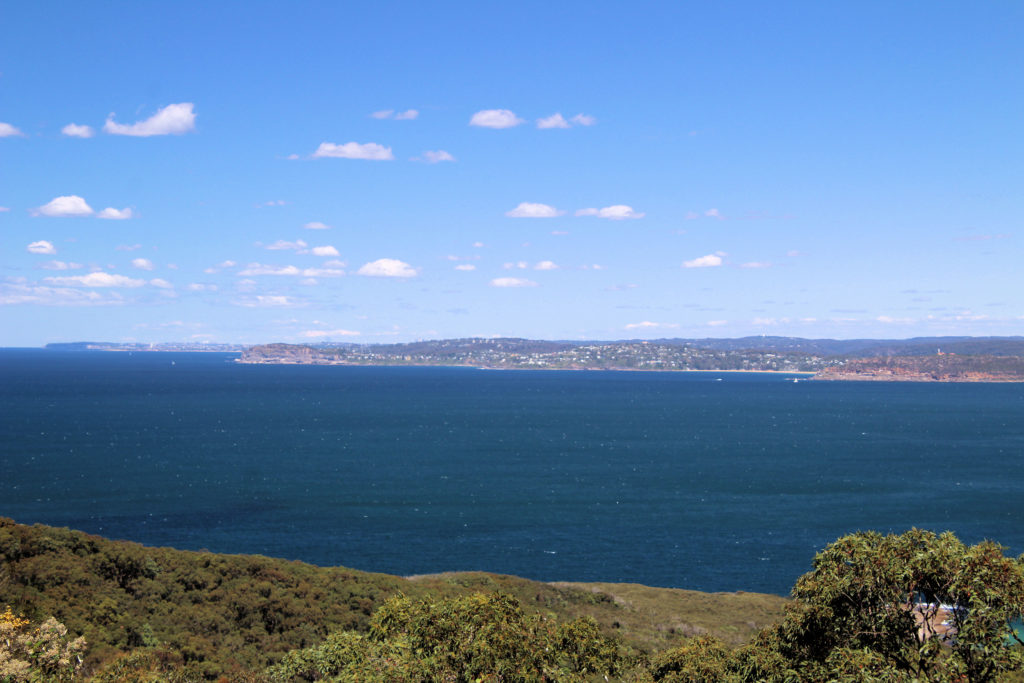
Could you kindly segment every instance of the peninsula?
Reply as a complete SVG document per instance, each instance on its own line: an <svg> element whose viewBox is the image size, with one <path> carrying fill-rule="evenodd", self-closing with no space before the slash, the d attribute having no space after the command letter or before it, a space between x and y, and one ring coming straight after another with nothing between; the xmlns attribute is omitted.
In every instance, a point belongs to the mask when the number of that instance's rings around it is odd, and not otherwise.
<svg viewBox="0 0 1024 683"><path fill-rule="evenodd" d="M393 366L457 366L496 369L532 369L666 371L730 371L808 373L821 380L963 382L1024 382L1024 337L963 338L958 337L893 340L814 340L785 337L750 337L738 339L684 339L605 341L548 341L513 338L464 338L393 344L335 344L299 345L278 343L249 347L242 352L239 362L250 364L381 365Z"/></svg>

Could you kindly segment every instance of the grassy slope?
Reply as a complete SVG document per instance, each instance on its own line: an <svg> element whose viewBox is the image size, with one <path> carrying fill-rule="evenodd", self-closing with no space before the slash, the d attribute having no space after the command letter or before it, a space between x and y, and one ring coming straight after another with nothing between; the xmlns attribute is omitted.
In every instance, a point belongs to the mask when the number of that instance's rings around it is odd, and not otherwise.
<svg viewBox="0 0 1024 683"><path fill-rule="evenodd" d="M714 594L622 584L549 584L508 576L471 572L405 578L254 556L228 555L148 547L54 527L21 525L0 517L0 609L7 604L37 620L52 614L90 641L90 660L95 664L122 650L160 642L202 664L209 675L231 670L260 668L278 660L288 650L315 644L333 630L364 629L375 606L394 593L427 599L498 590L515 595L525 607L564 620L588 614L630 646L650 652L670 647L686 636L707 631L734 643L744 642L760 627L780 617L785 600L781 597L748 593Z"/></svg>

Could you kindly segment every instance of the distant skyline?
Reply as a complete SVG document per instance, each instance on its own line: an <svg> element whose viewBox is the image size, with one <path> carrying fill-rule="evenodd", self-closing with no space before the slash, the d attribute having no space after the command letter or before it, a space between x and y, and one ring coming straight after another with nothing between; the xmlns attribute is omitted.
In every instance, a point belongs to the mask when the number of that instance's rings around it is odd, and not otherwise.
<svg viewBox="0 0 1024 683"><path fill-rule="evenodd" d="M343 341L371 343L480 336L568 339L775 336L862 338L1024 334L1021 222L1024 217L1024 95L1021 3L580 3L219 3L7 3L0 26L0 347L75 341L241 343Z"/></svg>

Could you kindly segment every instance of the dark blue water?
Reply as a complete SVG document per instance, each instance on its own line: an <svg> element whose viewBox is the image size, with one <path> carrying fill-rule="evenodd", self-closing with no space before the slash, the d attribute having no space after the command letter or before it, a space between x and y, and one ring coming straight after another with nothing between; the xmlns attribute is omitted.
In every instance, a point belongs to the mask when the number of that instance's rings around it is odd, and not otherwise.
<svg viewBox="0 0 1024 683"><path fill-rule="evenodd" d="M1024 541L1024 386L1012 384L822 383L751 374L504 371L432 368L382 368L237 365L230 354L137 354L2 350L0 359L0 515L159 545L261 554L405 575L450 570L488 570L547 580L609 580L708 590L747 590L786 593L820 548L840 535L861 529L902 531L912 526L954 531L969 543L990 537L1021 553Z"/></svg>

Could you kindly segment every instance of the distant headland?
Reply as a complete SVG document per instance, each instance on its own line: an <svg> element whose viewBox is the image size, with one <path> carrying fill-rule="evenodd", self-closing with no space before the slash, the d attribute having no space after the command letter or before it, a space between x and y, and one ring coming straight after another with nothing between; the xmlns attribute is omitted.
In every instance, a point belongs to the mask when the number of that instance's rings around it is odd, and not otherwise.
<svg viewBox="0 0 1024 683"><path fill-rule="evenodd" d="M956 382L1024 382L1024 337L973 337L920 338L901 340L836 340L781 337L749 337L737 339L680 339L609 341L545 341L514 338L465 338L394 344L327 344L311 345L269 344L250 347L242 352L240 363L266 364L461 366L494 369L539 369L659 371L730 371L808 373L816 380L844 380Z"/></svg>
<svg viewBox="0 0 1024 683"><path fill-rule="evenodd" d="M597 341L541 340L473 337L386 344L323 343L313 344L274 343L249 346L238 344L76 342L47 344L46 349L70 351L196 352L200 351L240 353L238 362L246 364L284 364L394 366L444 366L503 369L760 372L803 373L816 380L952 382L1024 382L1024 337L922 337L898 340L874 339L835 340L774 336L753 336L740 338L715 338Z"/></svg>

